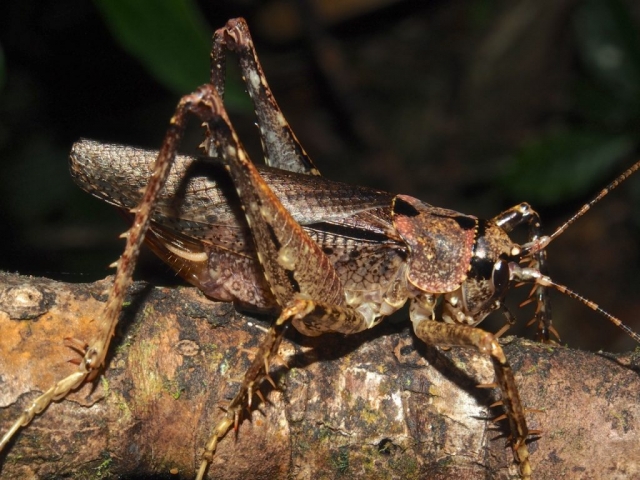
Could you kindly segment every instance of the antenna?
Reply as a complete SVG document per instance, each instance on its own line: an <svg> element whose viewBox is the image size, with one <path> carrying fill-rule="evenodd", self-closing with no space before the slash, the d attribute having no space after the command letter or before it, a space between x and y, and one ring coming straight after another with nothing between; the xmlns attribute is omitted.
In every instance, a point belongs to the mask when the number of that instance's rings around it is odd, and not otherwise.
<svg viewBox="0 0 640 480"><path fill-rule="evenodd" d="M555 282L549 277L534 269L528 268L523 268L513 265L512 270L512 278L517 280L533 282L544 287L551 287L568 296L577 300L591 309L599 313L621 329L637 342L640 343L640 335L634 331L620 320L603 309L597 304L563 285ZM522 251L524 256L529 256L543 251L557 237L607 195L640 169L640 159L617 177L597 194L594 198L585 204L572 216L561 225L549 236L542 236L524 245Z"/></svg>
<svg viewBox="0 0 640 480"><path fill-rule="evenodd" d="M534 254L544 249L556 238L560 235L571 225L581 217L608 194L626 180L634 173L640 169L640 160L639 160L622 173L598 193L594 198L584 205L572 216L561 225L549 236L543 236L523 246L523 250L524 256Z"/></svg>

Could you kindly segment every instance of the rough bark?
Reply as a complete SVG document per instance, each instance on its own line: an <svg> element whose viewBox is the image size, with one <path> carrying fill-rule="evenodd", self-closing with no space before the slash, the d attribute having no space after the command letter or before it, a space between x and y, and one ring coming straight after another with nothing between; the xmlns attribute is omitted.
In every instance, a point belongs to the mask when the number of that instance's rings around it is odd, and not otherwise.
<svg viewBox="0 0 640 480"><path fill-rule="evenodd" d="M504 430L487 420L501 412L487 408L495 399L496 393L474 386L493 381L490 361L461 347L446 351L419 343L405 324L386 323L371 331L349 337L331 335L310 339L293 332L284 342L279 353L284 362L271 367L279 390L262 386L268 400L244 420L236 436L232 431L221 443L208 475L217 478L401 478L511 478L517 476L510 449L505 446ZM192 476L201 450L222 407L235 392L269 321L241 317L231 305L211 302L193 288L158 288L135 284L104 375L51 407L18 434L0 458L1 478L94 477L164 474L172 478ZM620 356L582 352L510 338L504 344L525 404L543 411L529 415L530 427L544 432L529 445L535 478L638 478L640 474L640 398L639 353ZM79 286L6 274L0 276L0 426L4 432L27 403L57 380L76 368L66 360L79 357L63 345L64 336L90 340L109 280Z"/></svg>

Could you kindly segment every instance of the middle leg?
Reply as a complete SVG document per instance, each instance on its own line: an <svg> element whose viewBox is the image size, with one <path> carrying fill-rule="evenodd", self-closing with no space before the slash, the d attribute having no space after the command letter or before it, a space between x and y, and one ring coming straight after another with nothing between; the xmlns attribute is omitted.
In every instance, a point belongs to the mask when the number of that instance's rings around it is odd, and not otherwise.
<svg viewBox="0 0 640 480"><path fill-rule="evenodd" d="M280 315L269 331L244 379L239 392L235 397L223 419L217 424L205 450L198 474L198 479L203 477L212 458L218 442L233 425L237 425L242 407L251 405L251 400L262 380L268 379L269 361L275 354L288 325L292 322L303 334L314 335L329 332L353 333L364 330L370 326L361 313L346 304L345 293L340 279L331 261L285 208L259 173L249 158L231 124L214 85L209 85L210 98L213 119L208 122L209 138L209 151L223 160L235 187L254 241L256 257L262 267L265 278L281 310Z"/></svg>

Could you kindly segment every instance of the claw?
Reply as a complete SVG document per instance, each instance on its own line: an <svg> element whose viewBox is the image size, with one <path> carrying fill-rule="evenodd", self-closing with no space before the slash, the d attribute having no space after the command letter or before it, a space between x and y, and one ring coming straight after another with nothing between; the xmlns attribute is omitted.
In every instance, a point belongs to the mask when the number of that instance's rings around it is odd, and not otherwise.
<svg viewBox="0 0 640 480"><path fill-rule="evenodd" d="M265 377L266 380L271 384L273 388L277 390L278 388L276 384L270 375L266 374Z"/></svg>
<svg viewBox="0 0 640 480"><path fill-rule="evenodd" d="M544 410L538 409L532 409L526 408L525 411L525 413L529 414L530 413L540 414L541 413L545 413Z"/></svg>
<svg viewBox="0 0 640 480"><path fill-rule="evenodd" d="M496 338L500 338L511 326L512 325L506 324L495 333L494 336Z"/></svg>
<svg viewBox="0 0 640 480"><path fill-rule="evenodd" d="M542 303L541 302L537 302L536 306L535 315L538 316L543 309L544 307Z"/></svg>
<svg viewBox="0 0 640 480"><path fill-rule="evenodd" d="M497 388L499 384L495 383L491 383L489 384L480 384L476 385L477 388L490 389Z"/></svg>
<svg viewBox="0 0 640 480"><path fill-rule="evenodd" d="M64 342L65 346L77 352L83 356L85 355L89 346L86 342L72 337L65 337Z"/></svg>
<svg viewBox="0 0 640 480"><path fill-rule="evenodd" d="M239 427L240 413L239 409L234 412L234 431L237 432Z"/></svg>
<svg viewBox="0 0 640 480"><path fill-rule="evenodd" d="M503 420L506 419L507 419L507 414L503 414L497 417L492 420L493 423L498 423Z"/></svg>
<svg viewBox="0 0 640 480"><path fill-rule="evenodd" d="M549 333L550 331L559 343L561 340L557 331L552 325L549 325L548 327Z"/></svg>
<svg viewBox="0 0 640 480"><path fill-rule="evenodd" d="M253 389L251 384L247 389L247 407L249 410L250 411L252 405Z"/></svg>
<svg viewBox="0 0 640 480"><path fill-rule="evenodd" d="M533 302L534 300L534 298L530 296L525 300L519 304L519 307L523 307Z"/></svg>

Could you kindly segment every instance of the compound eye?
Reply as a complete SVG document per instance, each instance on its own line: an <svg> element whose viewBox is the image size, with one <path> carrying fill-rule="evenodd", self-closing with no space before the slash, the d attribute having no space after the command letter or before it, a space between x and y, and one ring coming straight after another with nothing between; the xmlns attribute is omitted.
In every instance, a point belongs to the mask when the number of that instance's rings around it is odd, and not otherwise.
<svg viewBox="0 0 640 480"><path fill-rule="evenodd" d="M498 260L494 265L492 273L492 283L496 292L502 292L506 290L509 284L510 278L510 274L509 269L508 262L504 260Z"/></svg>

